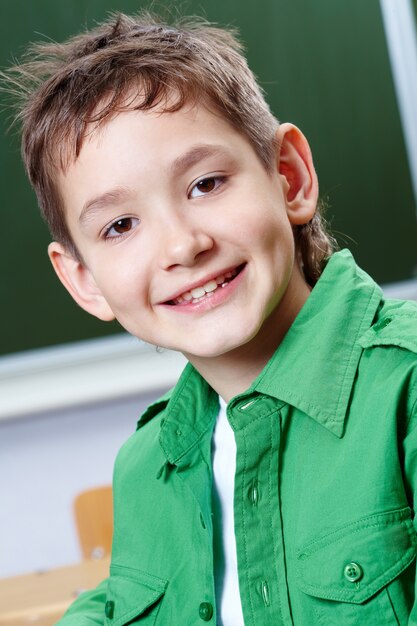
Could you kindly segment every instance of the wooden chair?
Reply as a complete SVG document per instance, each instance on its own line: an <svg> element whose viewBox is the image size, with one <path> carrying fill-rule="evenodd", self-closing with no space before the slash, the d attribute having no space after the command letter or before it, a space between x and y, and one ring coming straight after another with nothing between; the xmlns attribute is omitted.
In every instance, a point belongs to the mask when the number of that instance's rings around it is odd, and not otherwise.
<svg viewBox="0 0 417 626"><path fill-rule="evenodd" d="M79 494L74 501L74 511L79 540L84 559L99 559L104 557L110 555L113 529L113 517L112 490L111 486L105 486L88 490Z"/></svg>

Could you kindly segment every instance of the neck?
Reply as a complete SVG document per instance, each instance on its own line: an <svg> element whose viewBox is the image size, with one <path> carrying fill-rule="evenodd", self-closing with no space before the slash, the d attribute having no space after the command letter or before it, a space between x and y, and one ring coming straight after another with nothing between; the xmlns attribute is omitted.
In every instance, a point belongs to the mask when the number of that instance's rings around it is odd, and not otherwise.
<svg viewBox="0 0 417 626"><path fill-rule="evenodd" d="M232 398L248 389L254 380L261 372L275 352L310 294L310 289L303 279L302 287L295 290L288 289L280 303L264 322L255 337L245 344L219 356L208 358L185 354L187 358L216 392L227 402Z"/></svg>

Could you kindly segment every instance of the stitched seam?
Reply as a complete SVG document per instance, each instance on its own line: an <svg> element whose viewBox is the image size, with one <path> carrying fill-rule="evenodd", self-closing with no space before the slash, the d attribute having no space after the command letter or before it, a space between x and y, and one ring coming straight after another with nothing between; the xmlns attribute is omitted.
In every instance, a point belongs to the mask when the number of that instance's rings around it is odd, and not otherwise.
<svg viewBox="0 0 417 626"><path fill-rule="evenodd" d="M359 336L363 331L361 325L356 334L349 356L347 365L342 379L341 390L338 397L336 405L336 410L338 410L348 371L353 352L359 342ZM327 421L334 423L338 423L344 420L336 419L335 416L327 412L313 404L303 402L303 405L307 408L312 409L326 417ZM368 311L372 304L375 293L379 291L379 287L375 286L371 294L364 314L362 320L367 316ZM272 362L267 366L264 370L263 374L258 379L257 383L259 384L265 377L270 367L272 367ZM287 391L284 392L286 396L299 402L299 397L292 393Z"/></svg>
<svg viewBox="0 0 417 626"><path fill-rule="evenodd" d="M326 421L330 421L335 422L341 420L336 420L334 416L330 413L328 413L321 408L309 402L305 402L303 399L302 404L308 409L312 409L316 412L326 417ZM293 399L298 403L300 400L299 396L295 395L295 394L285 390L285 395L289 398Z"/></svg>
<svg viewBox="0 0 417 626"><path fill-rule="evenodd" d="M272 398L276 404L269 410L265 410L263 413L257 410L251 421L256 421L257 419L261 419L266 418L272 415L277 411L281 410L281 409L285 404L285 402L274 397ZM236 409L241 413L247 415L252 415L252 407L262 401L264 396L271 397L267 394L262 394L262 397L256 398L250 406L251 410L249 411L243 410L240 408Z"/></svg>
<svg viewBox="0 0 417 626"><path fill-rule="evenodd" d="M214 582L214 573L213 544L214 531L213 524L213 519L211 515L210 518L207 522L207 530L208 532L211 523L211 542L209 554L209 558L204 560L206 564L205 571L207 580ZM210 483L210 488L209 493L212 494L213 492L213 475L211 467L207 463L205 459L200 445L198 443L198 449L203 463L208 471ZM201 508L200 503L197 502L198 506L198 510L201 515ZM194 499L197 500L194 494L194 491L189 488L192 492ZM214 594L214 599L216 604L215 592ZM212 508L208 510L212 513ZM205 547L207 546L207 542L205 542Z"/></svg>
<svg viewBox="0 0 417 626"><path fill-rule="evenodd" d="M138 612L138 607L127 612L122 615L114 621L114 626L120 626L124 624L132 618L140 616L145 611L153 606L160 599L162 594L158 595L148 603L146 607L139 609L139 615Z"/></svg>
<svg viewBox="0 0 417 626"><path fill-rule="evenodd" d="M358 602L362 602L366 599L374 594L381 588L389 583L397 577L401 572L405 570L414 559L416 555L414 553L411 555L407 554L403 556L385 572L376 578L366 586L366 589L357 593L357 597L361 598ZM301 581L301 587L310 591L314 594L314 592L319 593L322 598L333 600L341 600L351 601L353 591L343 591L334 586L330 588L330 592L323 592L324 587L317 586ZM301 578L301 574L299 574L299 578ZM385 580L385 576L389 575ZM381 578L383 582L381 585ZM326 587L328 590L329 586Z"/></svg>
<svg viewBox="0 0 417 626"><path fill-rule="evenodd" d="M196 439L194 437L192 442L188 446L182 450L180 454L173 459L173 464L180 459L186 454L197 444L198 444L210 428L212 425L212 421L209 421L207 425L202 432L198 435ZM162 444L161 437L162 430L166 427L166 421L161 427L161 430L159 438L160 444L166 455L168 459L172 458L168 449ZM181 387L181 391L187 381L192 372L190 372L186 379ZM173 406L174 408L179 400L175 400ZM191 429L193 434L197 434L195 430Z"/></svg>
<svg viewBox="0 0 417 626"><path fill-rule="evenodd" d="M365 530L373 528L379 528L383 526L395 526L389 522L383 522L381 523L367 524L351 530L349 533L350 537ZM342 537L334 537L329 541L324 541L324 546L319 546L317 547L309 553L309 557L315 553L323 547L329 546L338 541L346 535L342 533ZM401 522L396 522L395 525L399 524Z"/></svg>
<svg viewBox="0 0 417 626"><path fill-rule="evenodd" d="M367 349L371 348L384 346L388 346L416 354L414 346L410 348L410 344L404 338L397 336L393 337L389 336L384 337L378 336L368 340L369 341L364 341L360 344L362 347Z"/></svg>
<svg viewBox="0 0 417 626"><path fill-rule="evenodd" d="M373 528L381 526L387 526L401 524L404 522L411 521L410 517L406 517L405 514L410 511L409 507L403 507L403 508L385 512L370 516L365 517L340 527L328 534L320 537L301 547L298 551L299 554L308 550L317 544L330 545L340 539L340 534L344 535L346 534L341 532L351 528L353 533L359 532L364 529ZM382 519L373 523L364 523L367 519L371 520L386 517L393 514L402 515L404 516L394 521L386 520ZM322 546L320 546L312 550L310 554L314 554ZM410 529L406 523L408 533ZM330 541L327 540L331 537Z"/></svg>
<svg viewBox="0 0 417 626"><path fill-rule="evenodd" d="M268 417L270 417L274 414L280 411L280 408L274 408L270 413L255 417L244 427L241 429L239 429L243 431L244 429L245 428L250 425L251 426L257 422L257 421L265 419Z"/></svg>
<svg viewBox="0 0 417 626"><path fill-rule="evenodd" d="M263 420L273 416L275 414L280 412L282 408L283 404L278 407L274 407L274 408L271 412L254 417L245 425L239 428L234 429L238 432L242 432L249 427L255 425L259 420ZM234 421L232 421L232 425L235 426Z"/></svg>
<svg viewBox="0 0 417 626"><path fill-rule="evenodd" d="M186 376L185 376L183 381L178 390L177 389L176 397L172 398L172 396L170 400L172 403L172 408L175 408L179 401L179 399L184 388L192 374L192 370L190 368L190 370Z"/></svg>
<svg viewBox="0 0 417 626"><path fill-rule="evenodd" d="M110 575L119 578L125 579L145 586L154 591L158 591L162 588L165 589L167 585L167 581L157 577L142 570L132 568L115 563L110 566ZM158 587L152 586L153 580ZM149 580L146 583L141 577ZM122 573L118 572L122 569Z"/></svg>
<svg viewBox="0 0 417 626"><path fill-rule="evenodd" d="M347 377L348 370L351 363L352 357L354 351L357 347L359 336L363 331L362 327L363 321L367 317L368 311L370 307L373 302L373 298L378 288L375 286L369 298L365 313L362 318L362 322L359 326L356 333L354 342L352 342L352 346L350 351L347 365L344 373L336 406L336 411L338 411L340 405L341 397L345 390L345 384ZM335 421L334 416L330 421L332 422Z"/></svg>
<svg viewBox="0 0 417 626"><path fill-rule="evenodd" d="M191 430L197 437L193 439L192 443L191 443L185 448L182 451L178 456L176 456L174 460L175 462L179 460L185 455L194 447L200 443L202 439L206 434L212 425L212 422L209 422L206 428L198 435L197 434L195 430Z"/></svg>
<svg viewBox="0 0 417 626"><path fill-rule="evenodd" d="M243 433L244 439L244 465L242 485L242 500L241 498L242 516L243 539L245 558L245 567L247 582L249 593L250 609L251 607L252 619L253 623L255 623L255 617L252 596L249 573L248 561L247 546L246 536L245 515L245 506L244 508L245 496L246 473L247 463L247 443L245 433Z"/></svg>
<svg viewBox="0 0 417 626"><path fill-rule="evenodd" d="M271 537L273 537L272 507L271 506L272 482L272 468L273 446L273 421L271 416L270 421L270 445L271 453L269 459L269 496L268 500L269 506L269 514L271 533ZM276 592L278 597L279 612L281 617L282 623L284 622L281 597L280 586L278 583ZM275 563L278 564L278 559L277 542L273 540L274 557ZM278 500L278 513L280 516L279 504ZM282 524L281 526L281 539L282 537ZM278 474L277 476L277 483L278 481Z"/></svg>
<svg viewBox="0 0 417 626"><path fill-rule="evenodd" d="M302 403L306 408L310 408L319 413L325 415L327 420L334 420L334 416L330 413L328 413L321 408L317 407L316 405L309 402L305 402L303 399ZM300 401L300 397L295 394L286 390L284 392L277 386L278 394L284 393L286 397L290 398L298 402ZM280 409L287 403L277 398L278 401L281 402L280 406L275 408L272 412L282 410ZM266 418L269 414L261 416ZM254 418L257 419L259 418Z"/></svg>
<svg viewBox="0 0 417 626"><path fill-rule="evenodd" d="M179 387L178 392L174 398L171 397L172 408L175 408L179 400L179 396L180 396L185 385L188 381L191 375L192 370L190 370ZM165 454L168 458L172 458L170 454L168 449L162 444L161 436L163 432L166 427L166 421L161 425L159 439L160 444Z"/></svg>

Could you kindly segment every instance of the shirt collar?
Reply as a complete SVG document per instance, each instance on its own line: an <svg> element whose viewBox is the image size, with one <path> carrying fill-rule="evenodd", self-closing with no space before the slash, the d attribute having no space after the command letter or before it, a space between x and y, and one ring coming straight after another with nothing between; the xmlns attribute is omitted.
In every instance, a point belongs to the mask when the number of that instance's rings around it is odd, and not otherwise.
<svg viewBox="0 0 417 626"><path fill-rule="evenodd" d="M343 435L344 423L351 393L362 349L359 340L371 325L382 298L382 291L371 278L356 265L349 250L342 250L330 258L318 282L272 358L247 392L240 397L253 393L268 395L293 406L305 413L339 437ZM166 407L160 434L161 445L169 462L175 465L213 425L219 408L217 395L192 366L188 363L173 391L149 407L140 420L139 427Z"/></svg>
<svg viewBox="0 0 417 626"><path fill-rule="evenodd" d="M169 463L177 465L196 444L203 439L204 435L213 429L215 418L219 410L219 403L218 396L192 365L188 362L174 390L164 413L160 434L160 444Z"/></svg>
<svg viewBox="0 0 417 626"><path fill-rule="evenodd" d="M382 298L381 289L369 276L357 266L349 250L342 250L331 257L322 275L273 357L252 385L251 389L275 397L292 405L312 417L339 437L343 435L344 423L362 349L359 340L362 335L371 326Z"/></svg>

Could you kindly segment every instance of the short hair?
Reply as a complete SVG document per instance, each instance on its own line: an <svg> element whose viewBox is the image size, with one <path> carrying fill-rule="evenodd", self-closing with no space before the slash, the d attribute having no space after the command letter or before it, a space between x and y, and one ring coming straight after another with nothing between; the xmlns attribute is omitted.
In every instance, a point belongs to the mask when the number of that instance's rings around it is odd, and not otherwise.
<svg viewBox="0 0 417 626"><path fill-rule="evenodd" d="M22 155L26 171L36 194L41 211L53 238L63 244L75 257L80 258L67 226L64 207L56 180L58 171L63 171L79 155L89 123L103 124L119 112L131 109L146 110L159 106L166 112L178 111L186 102L202 103L216 112L248 140L266 169L271 172L275 157L275 134L279 124L267 105L262 91L243 56L243 47L233 29L218 28L199 18L182 18L171 24L146 11L136 15L110 14L108 19L91 30L75 36L63 43L45 42L31 44L22 61L2 75L17 100L17 120L22 125ZM327 233L319 210L310 223L294 227L294 235L306 280L313 285L320 275L325 261L332 253L334 241Z"/></svg>

